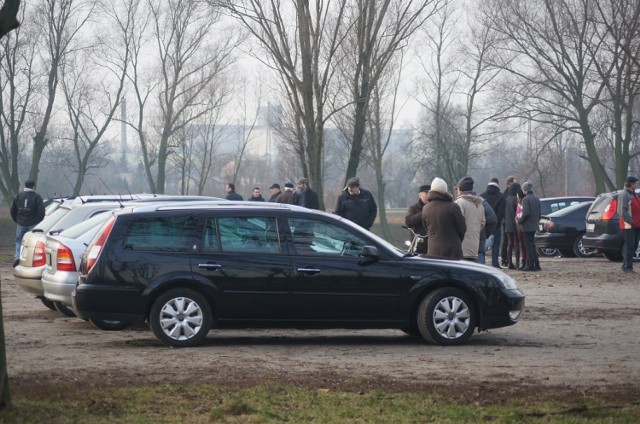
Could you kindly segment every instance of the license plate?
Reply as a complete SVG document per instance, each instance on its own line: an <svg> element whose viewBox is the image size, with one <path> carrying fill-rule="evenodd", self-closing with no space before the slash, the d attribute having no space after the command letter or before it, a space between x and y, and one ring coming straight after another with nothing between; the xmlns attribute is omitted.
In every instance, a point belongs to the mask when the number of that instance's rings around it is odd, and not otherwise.
<svg viewBox="0 0 640 424"><path fill-rule="evenodd" d="M595 229L595 224L593 223L587 223L586 226L586 232L588 232L589 233L594 231Z"/></svg>

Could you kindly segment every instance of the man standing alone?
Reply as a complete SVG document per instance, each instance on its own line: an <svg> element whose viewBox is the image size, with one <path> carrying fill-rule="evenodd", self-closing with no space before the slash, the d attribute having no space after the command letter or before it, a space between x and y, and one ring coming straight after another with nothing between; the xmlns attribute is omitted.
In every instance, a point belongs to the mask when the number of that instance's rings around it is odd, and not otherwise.
<svg viewBox="0 0 640 424"><path fill-rule="evenodd" d="M522 201L522 215L518 221L521 226L524 237L524 243L527 255L527 259L526 264L523 269L525 271L540 271L539 259L537 253L534 241L534 235L538 228L541 215L541 206L539 198L532 191L533 185L528 181L522 184L522 189L525 195Z"/></svg>
<svg viewBox="0 0 640 424"><path fill-rule="evenodd" d="M35 184L33 180L27 180L24 184L24 191L16 195L13 200L10 209L11 217L17 225L15 243L14 266L19 259L21 243L24 234L29 231L45 217L45 210L42 197L35 191Z"/></svg>
<svg viewBox="0 0 640 424"><path fill-rule="evenodd" d="M372 194L367 190L360 188L360 182L358 177L352 177L347 182L347 186L339 197L337 203L334 213L351 221L368 230L371 228L377 215L377 206Z"/></svg>
<svg viewBox="0 0 640 424"><path fill-rule="evenodd" d="M639 203L635 199L638 197L635 192L638 184L638 179L632 176L628 176L624 184L624 188L618 195L619 202L618 207L618 214L620 218L620 227L622 231L624 239L623 259L622 272L633 273L633 259L634 253L638 245L640 236L640 227L634 226L634 222L638 219L635 215L640 214L640 208L635 207ZM632 201L635 202L632 207Z"/></svg>

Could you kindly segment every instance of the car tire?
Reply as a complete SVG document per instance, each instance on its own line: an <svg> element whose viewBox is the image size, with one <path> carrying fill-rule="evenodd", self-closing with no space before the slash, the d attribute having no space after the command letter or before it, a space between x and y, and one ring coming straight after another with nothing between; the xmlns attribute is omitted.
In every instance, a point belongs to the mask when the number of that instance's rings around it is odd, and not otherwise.
<svg viewBox="0 0 640 424"><path fill-rule="evenodd" d="M583 246L582 241L584 234L580 234L574 239L573 246L573 252L577 257L586 258L593 257L597 255L597 251L595 250L589 249Z"/></svg>
<svg viewBox="0 0 640 424"><path fill-rule="evenodd" d="M165 345L173 347L188 347L200 344L208 334L212 324L212 315L211 308L207 300L201 294L194 290L185 288L179 288L170 290L160 295L152 305L149 317L149 324L156 338Z"/></svg>
<svg viewBox="0 0 640 424"><path fill-rule="evenodd" d="M54 305L55 309L63 315L67 317L76 317L76 315L72 308L70 308L60 302L54 301Z"/></svg>
<svg viewBox="0 0 640 424"><path fill-rule="evenodd" d="M48 307L47 308L55 311L56 309L54 302L44 297L38 297L44 306Z"/></svg>
<svg viewBox="0 0 640 424"><path fill-rule="evenodd" d="M422 301L417 311L417 324L423 338L430 343L442 345L457 345L464 344L472 336L477 324L477 315L475 307L468 295L456 288L446 287L435 290L427 295Z"/></svg>
<svg viewBox="0 0 640 424"><path fill-rule="evenodd" d="M125 329L130 326L130 323L122 321L114 320L92 319L90 317L89 321L96 327L102 330L107 331L120 331Z"/></svg>
<svg viewBox="0 0 640 424"><path fill-rule="evenodd" d="M538 256L543 257L554 257L559 255L558 249L553 248L549 248L542 247L538 248L537 249Z"/></svg>
<svg viewBox="0 0 640 424"><path fill-rule="evenodd" d="M574 249L560 249L559 251L561 255L562 256L566 258L572 258L576 257L576 255L573 250Z"/></svg>
<svg viewBox="0 0 640 424"><path fill-rule="evenodd" d="M618 252L605 251L604 253L603 251L603 256L610 261L615 262L621 262L623 261L623 257L621 253L621 252L622 251Z"/></svg>

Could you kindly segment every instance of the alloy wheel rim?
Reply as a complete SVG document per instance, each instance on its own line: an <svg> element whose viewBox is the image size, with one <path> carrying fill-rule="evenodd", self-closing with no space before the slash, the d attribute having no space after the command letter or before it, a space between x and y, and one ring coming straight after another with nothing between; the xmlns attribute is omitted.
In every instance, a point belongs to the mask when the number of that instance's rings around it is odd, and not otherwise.
<svg viewBox="0 0 640 424"><path fill-rule="evenodd" d="M163 332L170 338L174 340L188 340L197 335L202 327L203 321L203 312L201 307L193 300L185 297L179 297L170 300L163 306L160 312L160 325Z"/></svg>
<svg viewBox="0 0 640 424"><path fill-rule="evenodd" d="M461 337L465 334L469 327L471 316L469 308L463 300L454 296L450 296L440 300L434 309L433 316L433 321L434 327L440 336L446 339L456 339Z"/></svg>

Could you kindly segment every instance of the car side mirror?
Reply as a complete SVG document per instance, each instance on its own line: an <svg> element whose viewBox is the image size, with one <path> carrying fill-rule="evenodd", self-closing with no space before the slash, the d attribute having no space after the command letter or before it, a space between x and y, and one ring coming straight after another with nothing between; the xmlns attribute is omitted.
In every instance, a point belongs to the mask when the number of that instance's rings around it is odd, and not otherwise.
<svg viewBox="0 0 640 424"><path fill-rule="evenodd" d="M362 249L361 256L373 259L378 259L380 255L378 250L377 247L373 246L364 246Z"/></svg>

